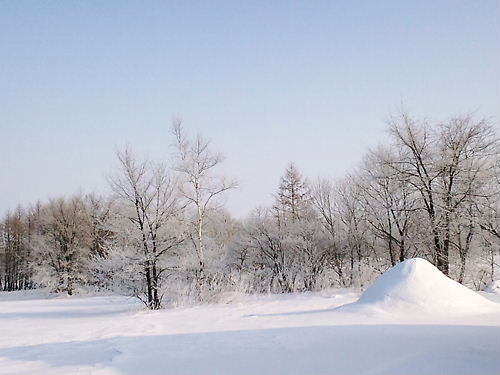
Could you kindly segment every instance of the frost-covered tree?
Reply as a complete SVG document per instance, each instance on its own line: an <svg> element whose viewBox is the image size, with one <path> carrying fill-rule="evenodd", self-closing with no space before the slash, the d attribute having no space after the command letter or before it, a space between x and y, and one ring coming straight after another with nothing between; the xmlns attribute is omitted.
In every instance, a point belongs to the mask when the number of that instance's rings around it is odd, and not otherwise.
<svg viewBox="0 0 500 375"><path fill-rule="evenodd" d="M285 239L285 243L289 253L295 255L297 262L294 266L297 270L297 276L305 290L314 290L321 275L327 263L331 252L325 239L317 213L314 208L310 184L302 176L298 170L292 162L286 169L281 179L277 194L275 196L274 210L276 214L277 224Z"/></svg>
<svg viewBox="0 0 500 375"><path fill-rule="evenodd" d="M137 161L133 156L131 150L128 148L118 154L121 169L119 174L110 179L111 186L116 196L117 202L117 219L114 230L120 232L117 237L115 256L122 259L121 276L126 276L139 282L135 286L132 282L135 295L139 298L151 309L160 309L163 297L162 284L170 267L165 262L165 256L177 249L184 240L178 229L178 217L184 208L180 201L176 181L168 172L165 166L161 164L155 164L145 161Z"/></svg>
<svg viewBox="0 0 500 375"><path fill-rule="evenodd" d="M341 240L344 251L348 253L349 259L349 286L363 286L365 282L362 274L364 260L376 260L376 257L368 257L373 251L373 240L369 235L369 225L366 219L366 212L360 203L363 199L363 192L356 180L356 175L352 174L337 184L336 199L337 214L341 224L340 231Z"/></svg>
<svg viewBox="0 0 500 375"><path fill-rule="evenodd" d="M31 245L33 232L33 222L28 213L19 206L13 213L7 213L4 219L0 224L0 290L13 291L11 290L27 289L32 287L32 249Z"/></svg>
<svg viewBox="0 0 500 375"><path fill-rule="evenodd" d="M326 179L321 179L313 186L312 193L312 198L315 208L318 213L318 220L319 224L323 229L324 234L323 241L328 255L325 259L329 269L333 270L337 277L337 281L340 286L348 286L348 279L346 273L346 265L348 264L349 252L342 244L341 227L342 224L338 214L337 188L334 183Z"/></svg>
<svg viewBox="0 0 500 375"><path fill-rule="evenodd" d="M497 133L490 122L469 116L459 116L437 123L413 118L404 112L389 119L389 141L366 153L362 163L344 178L334 182L322 180L311 186L294 165L290 164L281 177L273 205L256 210L244 220L237 220L224 210L222 198L236 184L215 174L224 158L211 149L210 142L200 136L186 137L179 120L173 126L176 148L172 172L163 165L135 159L129 149L119 153L120 173L112 180L113 196L93 196L54 199L47 203L10 212L0 223L0 289L13 290L40 286L71 294L81 287L130 293L139 297L149 308L156 309L165 301L172 305L186 302L213 301L228 291L284 293L319 289L330 285L364 287L377 275L398 262L413 256L425 257L454 279L480 290L487 282L498 278L500 253L500 146Z"/></svg>
<svg viewBox="0 0 500 375"><path fill-rule="evenodd" d="M285 174L281 177L278 191L275 197L276 201L274 207L277 213L279 219L286 221L295 221L305 217L311 214L311 202L310 189L307 182L293 163L290 163L286 169Z"/></svg>
<svg viewBox="0 0 500 375"><path fill-rule="evenodd" d="M287 242L286 233L280 229L275 216L268 210L257 210L254 215L246 224L243 247L251 251L252 267L255 277L262 283L267 284L266 290L284 293L289 293L295 291L295 284L298 274L298 269L297 264L299 260L294 250Z"/></svg>
<svg viewBox="0 0 500 375"><path fill-rule="evenodd" d="M34 245L36 267L35 272L35 279L38 284L48 286L54 291L66 293L71 296L77 287L86 282L88 274L90 249L89 238L89 219L83 199L79 195L68 199L61 198L52 200L46 205L42 207L40 225L35 246Z"/></svg>
<svg viewBox="0 0 500 375"><path fill-rule="evenodd" d="M245 227L243 239L240 243L240 250L239 254L246 257L241 259L243 265L246 259L251 259L252 269L260 285L263 277L268 279L268 290L286 293L301 290L312 290L316 289L321 275L328 263L328 258L331 253L328 242L313 205L313 201L309 185L294 165L290 163L281 179L273 208L256 210Z"/></svg>
<svg viewBox="0 0 500 375"><path fill-rule="evenodd" d="M408 240L412 235L411 231L415 224L418 198L408 180L404 178L404 174L395 174L390 165L400 159L398 155L385 148L380 148L375 151L370 152L364 160L357 177L359 187L361 191L360 202L365 213L365 219L374 235L383 241L383 245L387 250L391 266L417 254L412 248Z"/></svg>
<svg viewBox="0 0 500 375"><path fill-rule="evenodd" d="M86 208L89 216L90 232L89 230L90 240L90 251L92 255L104 258L107 257L109 242L113 237L113 233L110 226L110 217L112 213L112 200L104 197L100 197L94 194L90 194L85 197Z"/></svg>
<svg viewBox="0 0 500 375"><path fill-rule="evenodd" d="M206 222L210 211L221 208L219 198L228 190L236 188L236 182L214 174L216 167L222 163L224 158L221 154L211 151L210 142L199 134L192 139L188 139L185 133L180 120L174 120L172 128L175 137L176 157L175 168L180 174L180 182L179 186L181 194L190 206L194 208L194 215L187 218L191 228L190 234L191 242L194 248L198 264L196 274L199 290L199 297L203 300L203 290L207 282L206 273Z"/></svg>
<svg viewBox="0 0 500 375"><path fill-rule="evenodd" d="M420 195L420 204L428 219L436 266L445 274L449 274L449 257L454 213L464 204L472 199L491 176L490 162L494 153L498 152L498 143L491 125L485 120L476 120L470 115L455 117L434 127L424 120L415 120L404 112L390 120L390 129L393 140L402 157L390 164L394 171L407 180Z"/></svg>

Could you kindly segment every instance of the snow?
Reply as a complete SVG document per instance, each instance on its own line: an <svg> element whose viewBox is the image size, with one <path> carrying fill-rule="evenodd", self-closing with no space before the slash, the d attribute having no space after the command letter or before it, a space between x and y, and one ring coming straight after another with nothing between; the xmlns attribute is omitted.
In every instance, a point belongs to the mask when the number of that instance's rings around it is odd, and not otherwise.
<svg viewBox="0 0 500 375"><path fill-rule="evenodd" d="M378 278L362 295L355 303L342 307L343 310L362 312L374 311L404 314L417 311L421 313L451 316L463 314L496 312L499 308L497 304L451 279L446 276L428 261L420 258L406 260L398 264Z"/></svg>
<svg viewBox="0 0 500 375"><path fill-rule="evenodd" d="M389 271L364 293L357 304L359 293L347 289L295 295L227 296L228 303L148 312L134 299L117 296L55 298L45 293L0 293L0 374L11 374L279 374L498 374L500 370L500 304L488 301L470 290L459 288L420 260L415 260L396 267ZM348 304L355 306L383 305L387 309L391 306L432 306L424 315L417 309L398 310L398 314L390 314L385 310L372 309L370 313L338 307ZM464 299L453 304L461 310L453 315L450 304L453 298ZM449 314L431 313L440 303Z"/></svg>
<svg viewBox="0 0 500 375"><path fill-rule="evenodd" d="M496 295L500 295L500 280L496 280L488 284L483 290L484 292L496 294Z"/></svg>

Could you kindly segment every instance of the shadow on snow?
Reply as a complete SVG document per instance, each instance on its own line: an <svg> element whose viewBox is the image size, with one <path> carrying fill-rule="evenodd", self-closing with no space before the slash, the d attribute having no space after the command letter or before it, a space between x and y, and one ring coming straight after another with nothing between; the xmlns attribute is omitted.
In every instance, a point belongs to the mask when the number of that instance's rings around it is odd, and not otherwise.
<svg viewBox="0 0 500 375"><path fill-rule="evenodd" d="M90 341L76 341L14 347L0 349L0 357L15 361L40 361L53 370L66 366L99 368L113 370L126 374L196 374L200 373L237 374L271 373L292 374L372 373L425 374L445 373L450 374L497 374L500 370L500 337L498 327L485 326L407 325L344 325L213 332L151 336L122 336ZM63 371L68 374L70 368Z"/></svg>

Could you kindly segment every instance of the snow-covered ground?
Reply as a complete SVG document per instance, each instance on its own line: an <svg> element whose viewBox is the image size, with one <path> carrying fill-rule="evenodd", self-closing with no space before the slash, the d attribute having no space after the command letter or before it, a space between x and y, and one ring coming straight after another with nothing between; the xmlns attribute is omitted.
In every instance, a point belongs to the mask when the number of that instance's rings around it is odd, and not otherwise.
<svg viewBox="0 0 500 375"><path fill-rule="evenodd" d="M230 303L224 304L146 312L136 300L124 297L51 298L39 293L0 293L0 374L198 374L202 373L233 374L361 374L498 374L500 370L500 306L498 296L488 295L493 302L484 299L488 308L478 309L479 313L438 314L409 309L405 310L378 309L337 308L357 300L360 294L345 290L336 290L329 293L277 296L235 296ZM365 308L373 294L368 294L363 302ZM413 283L406 280L407 288ZM384 284L372 288L384 288Z"/></svg>

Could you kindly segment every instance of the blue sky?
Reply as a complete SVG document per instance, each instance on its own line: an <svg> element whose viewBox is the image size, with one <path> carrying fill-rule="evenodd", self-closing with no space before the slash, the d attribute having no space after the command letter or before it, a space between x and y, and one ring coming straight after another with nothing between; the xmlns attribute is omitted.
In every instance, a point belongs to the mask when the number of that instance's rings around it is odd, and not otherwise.
<svg viewBox="0 0 500 375"><path fill-rule="evenodd" d="M358 163L367 148L385 140L385 119L403 103L415 114L437 119L472 111L497 121L500 117L499 36L499 5L497 0L465 1L177 1L5 1L0 1L0 171L1 177L0 212L24 203L80 191L107 192L106 176L116 169L115 150L130 143L139 154L166 160L171 153L170 121L173 116L182 117L189 132L203 132L227 158L220 172L238 178L241 188L228 196L228 208L240 217L256 206L269 203L286 165L293 160L307 177L339 177Z"/></svg>

